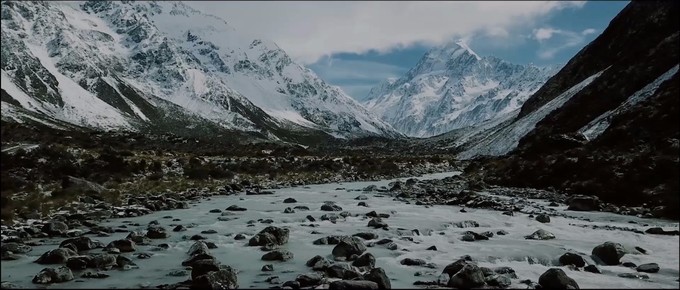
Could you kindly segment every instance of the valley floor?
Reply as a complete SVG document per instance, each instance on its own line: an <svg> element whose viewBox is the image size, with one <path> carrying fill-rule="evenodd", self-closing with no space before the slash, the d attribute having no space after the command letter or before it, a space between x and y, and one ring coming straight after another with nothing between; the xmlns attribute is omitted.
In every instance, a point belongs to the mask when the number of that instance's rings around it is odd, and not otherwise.
<svg viewBox="0 0 680 290"><path fill-rule="evenodd" d="M90 232L108 228L116 230L108 234L83 234L105 245L112 241L125 238L132 231L145 231L148 225L157 223L169 233L168 238L154 239L147 245L137 244L136 251L119 255L129 257L136 266L119 270L100 271L111 276L107 279L81 278L82 273L96 269L74 270L75 279L58 285L65 288L125 288L167 286L190 279L191 270L181 264L191 256L187 253L199 235L216 246L209 252L217 261L236 269L239 288L266 288L290 281L307 281L300 274L316 277L306 262L317 255L345 268L362 272L369 268L353 268L341 261L333 262L334 245L316 244L315 240L329 236L350 236L360 233L369 233L359 240L375 258L375 267L383 268L393 288L411 288L420 283L447 284L448 275L440 275L447 265L466 255L484 271L510 267L512 272L506 271L510 288L525 288L529 285L535 286L542 274L551 268L560 268L582 288L677 288L679 271L678 236L647 234L642 232L654 226L676 231L679 223L600 212L572 212L562 203L552 207L549 200L502 196L482 191L477 193L512 200L520 209L510 216L498 211L457 206L417 204L415 199L395 197L399 192L391 190L399 183L427 189L428 179L441 180L460 172L427 175L414 179L334 183L277 189L270 194L248 195L242 192L189 202L188 208L153 212L142 216L103 220L89 225ZM39 241L31 240L33 249L15 260L2 262L2 282L33 288L31 280L42 268L61 266L32 263L42 254L57 247L65 238L46 238ZM269 225L289 229L288 241L275 249L292 253L292 259L285 261L263 261L260 257L267 253L258 247L248 247L248 240ZM643 273L622 265L603 265L590 251L606 241L620 243L627 251L620 261L637 265L656 262L660 270L655 273ZM568 252L577 253L588 264L596 265L601 273L588 272L579 267L561 265L559 257ZM388 226L384 229L369 227L371 212L390 215L382 220ZM524 238L540 229L553 233L555 239L533 240ZM493 233L488 239L466 240L467 231ZM338 280L328 266L323 273L326 278L312 283L323 284ZM3 246L12 238L14 232L11 228L3 227ZM338 212L319 210L328 201L339 207ZM82 226L68 232L71 237L88 232ZM548 214L550 222L539 222L533 215ZM487 283L506 281L492 275L486 275ZM84 256L99 253L101 248L79 253ZM67 218L70 228L82 220ZM273 265L273 271L262 272L261 268L268 264ZM170 232L176 225L184 225L184 231ZM420 265L403 265L408 258ZM25 226L42 223L37 220L29 220ZM241 207L245 211L230 211L225 208ZM122 207L111 210L127 212Z"/></svg>

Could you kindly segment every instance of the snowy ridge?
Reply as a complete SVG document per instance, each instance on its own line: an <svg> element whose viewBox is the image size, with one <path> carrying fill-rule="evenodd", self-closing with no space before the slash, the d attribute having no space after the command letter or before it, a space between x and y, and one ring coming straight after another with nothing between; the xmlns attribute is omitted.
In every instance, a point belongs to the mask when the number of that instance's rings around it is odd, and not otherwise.
<svg viewBox="0 0 680 290"><path fill-rule="evenodd" d="M517 120L495 131L489 131L481 130L480 132L485 135L470 147L458 154L458 157L462 159L468 159L480 156L488 155L495 156L503 155L518 147L519 140L535 128L536 124L553 111L559 108L572 97L586 87L601 75L606 69L587 78L564 92L540 108Z"/></svg>
<svg viewBox="0 0 680 290"><path fill-rule="evenodd" d="M114 2L104 1L81 2L3 2L2 24L3 84L13 82L17 88L8 93L12 99L22 98L22 109L81 126L108 129L136 130L140 126L154 124L176 116L158 104L158 100L169 101L185 112L229 130L258 132L273 139L279 139L271 130L285 129L298 130L302 128L321 131L343 138L370 135L399 136L394 129L370 113L338 88L328 85L311 71L296 63L274 43L240 34L220 18L202 13L180 2L147 1Z"/></svg>
<svg viewBox="0 0 680 290"><path fill-rule="evenodd" d="M530 97L551 76L558 71L556 67L543 68L530 65L521 65L511 64L494 57L480 57L464 42L459 40L435 48L426 53L416 66L410 70L400 79L385 81L372 89L362 102L370 110L392 125L397 130L409 136L418 137L428 137L448 132L457 129L475 125L507 114L521 107L524 101Z"/></svg>
<svg viewBox="0 0 680 290"><path fill-rule="evenodd" d="M600 135L608 128L613 117L629 109L635 105L653 95L662 83L673 77L678 71L680 65L677 65L672 68L660 76L652 82L633 94L624 102L616 108L608 111L599 116L577 131L584 135L588 141L595 139Z"/></svg>

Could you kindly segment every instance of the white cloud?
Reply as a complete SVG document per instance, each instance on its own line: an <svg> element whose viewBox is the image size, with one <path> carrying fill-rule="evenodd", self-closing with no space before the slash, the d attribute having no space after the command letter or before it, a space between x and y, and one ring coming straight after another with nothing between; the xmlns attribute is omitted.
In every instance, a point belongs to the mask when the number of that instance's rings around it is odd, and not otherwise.
<svg viewBox="0 0 680 290"><path fill-rule="evenodd" d="M534 38L540 42L551 38L553 34L557 33L561 33L563 31L550 28L540 28L534 30Z"/></svg>
<svg viewBox="0 0 680 290"><path fill-rule="evenodd" d="M189 1L188 4L196 8L221 17L241 32L261 38L273 40L296 60L306 63L313 63L321 57L341 52L363 53L372 49L382 52L419 43L435 45L455 37L461 37L479 33L484 33L492 36L507 37L509 29L530 25L557 10L582 7L584 2L547 1L543 2L530 1L510 2L494 1L490 2L428 1L368 2L361 1L333 2L281 1L272 2L260 1L239 1L229 2Z"/></svg>
<svg viewBox="0 0 680 290"><path fill-rule="evenodd" d="M379 81L391 77L400 76L406 69L398 66L370 61L334 59L328 62L321 61L312 66L315 72L327 79L342 80L340 79L348 80L352 79L373 80Z"/></svg>
<svg viewBox="0 0 680 290"><path fill-rule="evenodd" d="M580 33L583 35L588 35L593 34L597 32L597 30L592 28L589 28L584 30Z"/></svg>
<svg viewBox="0 0 680 290"><path fill-rule="evenodd" d="M544 60L551 59L558 53L568 48L579 46L583 44L586 40L586 36L595 33L596 29L586 29L580 33L573 31L549 28L540 28L534 30L533 38L537 40L540 44L538 52L538 57Z"/></svg>

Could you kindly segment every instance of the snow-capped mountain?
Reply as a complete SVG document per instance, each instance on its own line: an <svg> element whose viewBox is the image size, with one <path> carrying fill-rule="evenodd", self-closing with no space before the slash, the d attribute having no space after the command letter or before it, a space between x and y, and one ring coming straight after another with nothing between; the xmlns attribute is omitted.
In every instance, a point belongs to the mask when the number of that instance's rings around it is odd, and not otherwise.
<svg viewBox="0 0 680 290"><path fill-rule="evenodd" d="M211 127L228 130L253 132L271 139L278 139L293 131L321 131L337 137L351 137L369 135L395 136L400 135L336 87L328 85L311 71L296 63L273 42L241 35L220 18L202 13L180 2L132 1L42 2L2 1L2 119L20 122L39 122L55 126L73 125L102 129L191 131Z"/></svg>
<svg viewBox="0 0 680 290"><path fill-rule="evenodd" d="M418 64L397 80L385 81L371 90L364 100L365 106L399 131L407 135L417 137L428 137L444 133L456 129L474 125L509 113L521 107L524 101L539 88L550 77L557 72L557 67L548 67L544 68L531 65L512 64L495 57L480 57L463 42L459 40L434 48L425 54Z"/></svg>

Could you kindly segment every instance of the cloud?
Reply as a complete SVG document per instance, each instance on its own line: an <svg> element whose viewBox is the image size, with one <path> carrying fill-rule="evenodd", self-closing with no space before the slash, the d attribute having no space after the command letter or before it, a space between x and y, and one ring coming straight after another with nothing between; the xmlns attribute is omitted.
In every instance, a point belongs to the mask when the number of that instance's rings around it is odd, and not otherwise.
<svg viewBox="0 0 680 290"><path fill-rule="evenodd" d="M431 45L440 44L452 38L481 33L499 37L509 37L508 31L515 27L531 25L556 11L568 8L581 8L585 2L547 1L543 2L531 1L510 2L438 1L398 1L392 2L374 1L332 1L328 2L284 1L269 2L265 1L189 1L188 4L197 9L223 18L240 32L255 37L273 40L296 60L307 64L316 62L320 58L341 52L362 53L372 50L385 52L419 43Z"/></svg>
<svg viewBox="0 0 680 290"><path fill-rule="evenodd" d="M580 33L585 36L586 35L588 35L593 34L597 32L597 30L592 28L589 28L584 30Z"/></svg>
<svg viewBox="0 0 680 290"><path fill-rule="evenodd" d="M408 69L393 65L370 61L334 59L328 58L333 60L327 62L321 61L309 66L318 74L327 79L340 80L366 80L373 81L377 80L379 81L391 77L400 76Z"/></svg>
<svg viewBox="0 0 680 290"><path fill-rule="evenodd" d="M534 29L532 38L538 41L540 45L538 52L538 57L544 60L551 59L558 53L568 48L579 46L583 44L586 40L586 36L596 33L596 30L591 28L583 30L582 32L577 32L566 30L545 27L543 28Z"/></svg>
<svg viewBox="0 0 680 290"><path fill-rule="evenodd" d="M540 28L534 30L534 38L540 42L546 40L550 39L554 33L558 33L563 31L550 28Z"/></svg>

